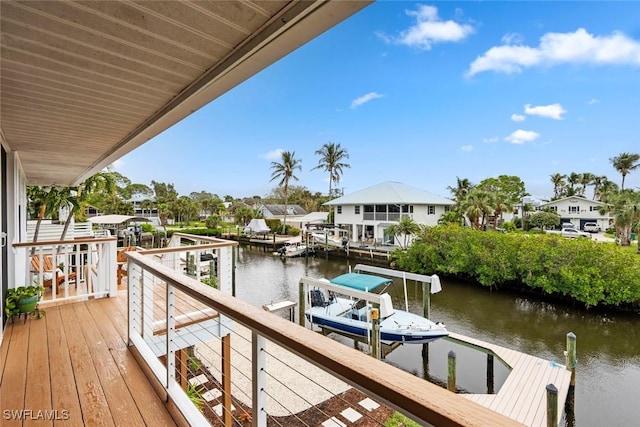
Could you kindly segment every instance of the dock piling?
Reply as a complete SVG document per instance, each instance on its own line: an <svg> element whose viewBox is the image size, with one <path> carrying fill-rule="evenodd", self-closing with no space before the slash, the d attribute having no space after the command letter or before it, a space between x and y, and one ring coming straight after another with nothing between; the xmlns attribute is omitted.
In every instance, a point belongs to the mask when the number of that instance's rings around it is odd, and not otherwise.
<svg viewBox="0 0 640 427"><path fill-rule="evenodd" d="M372 308L371 311L372 333L371 342L371 346L372 356L379 360L381 359L380 346L380 325L379 312L378 308Z"/></svg>
<svg viewBox="0 0 640 427"><path fill-rule="evenodd" d="M494 383L495 385L494 378L494 358L493 354L491 354L487 353L487 393L489 394L493 394L494 392Z"/></svg>
<svg viewBox="0 0 640 427"><path fill-rule="evenodd" d="M570 370L572 372L570 386L575 388L576 376L577 355L576 344L576 335L572 332L567 333L567 339L566 341L567 345L565 366L567 370Z"/></svg>
<svg viewBox="0 0 640 427"><path fill-rule="evenodd" d="M558 427L558 389L553 384L549 384L546 386L547 398L547 427Z"/></svg>
<svg viewBox="0 0 640 427"><path fill-rule="evenodd" d="M449 391L456 392L456 353L452 350L448 352L448 367L447 388Z"/></svg>

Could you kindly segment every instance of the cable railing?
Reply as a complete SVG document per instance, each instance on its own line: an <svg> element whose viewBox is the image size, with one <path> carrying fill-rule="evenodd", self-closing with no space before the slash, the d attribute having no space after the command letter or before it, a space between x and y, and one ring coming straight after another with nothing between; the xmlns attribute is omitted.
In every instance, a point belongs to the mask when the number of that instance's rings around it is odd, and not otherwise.
<svg viewBox="0 0 640 427"><path fill-rule="evenodd" d="M112 237L104 238L84 238L58 241L24 242L14 244L16 263L25 267L16 269L16 286L38 285L46 288L39 303L44 304L55 302L78 300L96 297L114 296L117 290L116 271L116 239Z"/></svg>
<svg viewBox="0 0 640 427"><path fill-rule="evenodd" d="M232 296L232 253L237 243L207 238L207 242L194 240L193 245L128 253L129 340L188 423L193 425L314 426L330 420L337 425L368 419L368 425L383 425L386 418L396 410L424 425L511 425L512 421L430 383L274 314L262 310ZM215 255L214 267L209 266L209 277L215 277L217 289L202 283L203 273L199 278L187 265L186 251L194 254L205 251Z"/></svg>

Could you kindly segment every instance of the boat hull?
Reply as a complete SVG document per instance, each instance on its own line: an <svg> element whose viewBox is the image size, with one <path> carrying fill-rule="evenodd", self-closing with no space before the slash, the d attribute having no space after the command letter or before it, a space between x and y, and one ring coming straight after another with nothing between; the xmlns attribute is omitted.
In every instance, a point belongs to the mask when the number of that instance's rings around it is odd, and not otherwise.
<svg viewBox="0 0 640 427"><path fill-rule="evenodd" d="M420 344L431 342L449 335L443 325L431 321L415 314L396 309L392 315L380 321L380 338L383 342ZM325 306L317 306L305 311L305 315L310 322L319 326L342 334L367 338L371 333L372 324L366 317L366 308L356 310L350 301L340 298Z"/></svg>

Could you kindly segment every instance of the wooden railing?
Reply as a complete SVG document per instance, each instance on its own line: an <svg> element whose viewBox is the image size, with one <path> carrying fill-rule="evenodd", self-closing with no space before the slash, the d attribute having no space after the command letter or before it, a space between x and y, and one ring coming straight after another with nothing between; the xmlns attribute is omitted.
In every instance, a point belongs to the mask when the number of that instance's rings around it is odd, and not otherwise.
<svg viewBox="0 0 640 427"><path fill-rule="evenodd" d="M71 240L34 242L23 242L14 244L16 264L16 280L15 287L37 284L45 287L45 292L40 303L45 304L57 301L64 301L96 297L115 296L117 290L116 269L116 239L112 237L106 238L84 238Z"/></svg>
<svg viewBox="0 0 640 427"><path fill-rule="evenodd" d="M156 261L159 251L135 252L127 253L129 264L129 340L162 385L164 391L179 409L189 423L199 424L207 422L188 399L176 379L175 355L179 352L176 301L178 295L196 300L209 310L219 314L214 320L219 322L217 331L222 338L233 332L235 323L251 331L251 351L244 355L251 358L251 368L245 373L252 383L252 417L254 426L266 426L269 413L266 382L268 376L278 379L278 370L267 372L265 361L268 346L272 343L318 367L330 375L338 378L371 397L379 400L423 425L427 423L438 426L504 426L518 424L511 420L446 390L317 333L235 298L228 293L232 242L219 246L220 290L207 287L169 266ZM164 323L163 353L166 364L162 362L149 344L153 334L152 325L160 321ZM231 350L222 350L222 365L231 364ZM163 289L162 300L154 300L154 291L159 286ZM164 319L157 319L159 311ZM231 399L225 401L230 406Z"/></svg>

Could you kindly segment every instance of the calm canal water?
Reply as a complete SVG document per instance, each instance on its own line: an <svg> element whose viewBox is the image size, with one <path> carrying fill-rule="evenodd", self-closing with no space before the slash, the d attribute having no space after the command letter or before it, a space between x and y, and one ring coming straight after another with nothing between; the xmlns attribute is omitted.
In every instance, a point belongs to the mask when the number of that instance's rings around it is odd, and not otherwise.
<svg viewBox="0 0 640 427"><path fill-rule="evenodd" d="M433 320L444 322L449 330L564 364L564 352L567 332L574 332L577 336L578 361L577 382L575 393L575 419L564 419L565 425L582 427L595 426L640 426L640 316L630 315L591 313L508 292L491 292L476 286L444 279L442 283L443 291L432 296L431 311ZM301 277L329 278L348 272L349 265L346 260L327 260L323 257L283 259L262 248L241 247L238 252L236 275L236 296L257 306L284 299L298 301L298 282ZM486 355L440 339L429 345L429 358L426 364L421 354L422 345L404 345L387 355L386 361L418 376L437 382L446 381L447 351L456 351L458 364L458 385L463 390L476 393L487 393ZM421 314L422 290L412 282L408 282L409 310ZM398 309L403 305L403 289L401 281L390 292ZM495 375L495 389L499 388L509 371L496 362ZM350 340L339 339L349 345L354 345Z"/></svg>

